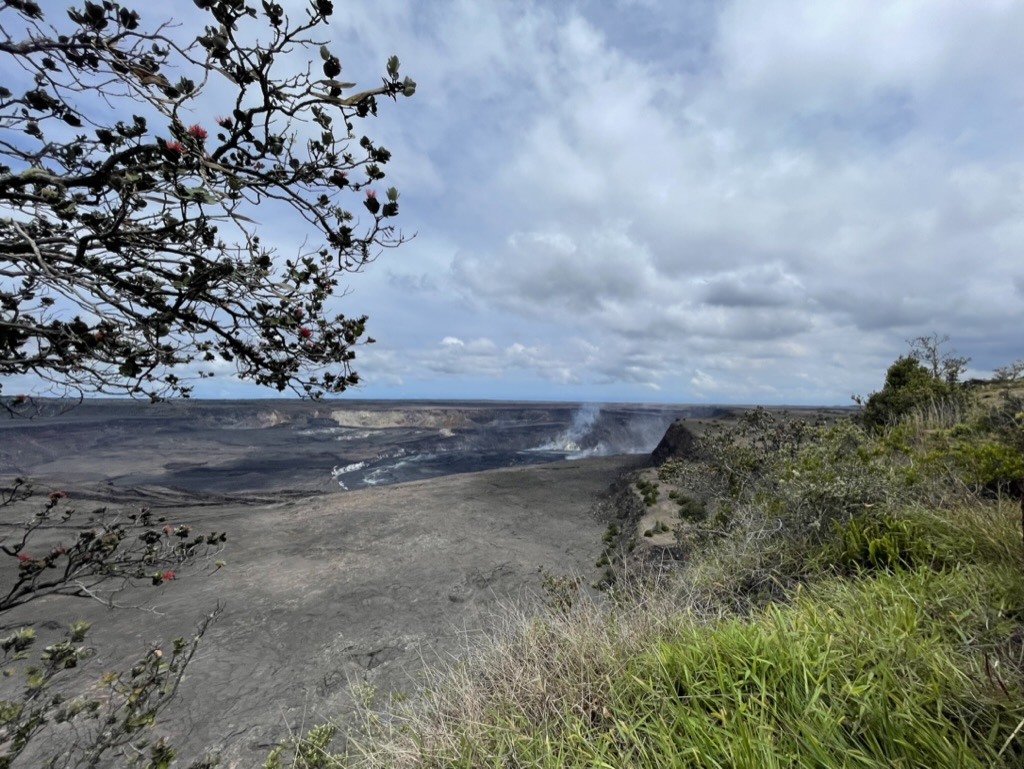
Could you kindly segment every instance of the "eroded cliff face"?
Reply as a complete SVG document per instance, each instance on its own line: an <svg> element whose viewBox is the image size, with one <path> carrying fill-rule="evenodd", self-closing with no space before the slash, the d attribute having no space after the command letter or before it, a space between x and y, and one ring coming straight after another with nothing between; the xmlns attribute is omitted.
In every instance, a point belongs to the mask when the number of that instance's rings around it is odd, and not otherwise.
<svg viewBox="0 0 1024 769"><path fill-rule="evenodd" d="M701 462L702 458L699 435L706 422L684 418L675 419L651 454L649 466L636 468L622 475L613 485L603 511L608 527L604 535L605 550L600 560L606 567L604 582L609 585L624 575L648 574L653 571L671 568L685 561L688 551L684 537L680 536L691 523L684 520L681 512L685 500L703 505L707 500L695 500L690 490L662 477L658 470L666 461Z"/></svg>
<svg viewBox="0 0 1024 769"><path fill-rule="evenodd" d="M703 412L692 412L673 421L651 454L649 467L629 471L617 482L614 493L605 508L603 519L608 525L605 537L606 548L601 560L607 561L610 581L623 574L650 571L651 567L668 568L686 560L690 549L706 535L707 524L718 512L719 501L706 493L684 486L686 473L673 472L663 466L670 461L699 466L710 462L709 456L702 447L702 437L706 431L734 427L743 414L751 410L745 407L716 407ZM790 407L782 410L808 420L840 418L850 413L844 408Z"/></svg>
<svg viewBox="0 0 1024 769"><path fill-rule="evenodd" d="M675 420L669 427L665 434L652 453L652 461L656 466L660 466L670 459L679 459L689 461L698 461L700 454L697 437L689 420L682 418Z"/></svg>

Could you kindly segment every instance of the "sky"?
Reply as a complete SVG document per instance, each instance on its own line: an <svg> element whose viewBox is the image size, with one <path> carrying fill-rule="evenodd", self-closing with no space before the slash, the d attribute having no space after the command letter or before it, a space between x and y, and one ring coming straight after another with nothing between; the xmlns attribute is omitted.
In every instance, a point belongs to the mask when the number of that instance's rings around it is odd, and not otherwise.
<svg viewBox="0 0 1024 769"><path fill-rule="evenodd" d="M1024 128L1024 2L1017 0L430 0L336 0L330 44L344 66L341 78L375 86L391 53L419 86L414 98L382 102L378 117L358 128L392 151L387 182L401 190L399 225L409 241L351 278L339 310L369 316L368 332L378 341L357 351L356 367L365 384L349 392L355 398L461 398L680 403L844 404L881 387L886 367L919 335L949 335L949 350L973 358L967 375L988 376L993 368L1024 357ZM236 381L227 369L195 389L203 398L276 396ZM287 222L263 237L291 254ZM186 22L194 7L170 3Z"/></svg>

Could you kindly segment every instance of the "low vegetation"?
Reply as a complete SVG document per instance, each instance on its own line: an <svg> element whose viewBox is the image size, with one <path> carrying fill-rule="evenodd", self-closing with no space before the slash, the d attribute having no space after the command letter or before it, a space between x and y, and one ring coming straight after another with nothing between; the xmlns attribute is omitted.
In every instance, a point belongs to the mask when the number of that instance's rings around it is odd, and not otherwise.
<svg viewBox="0 0 1024 769"><path fill-rule="evenodd" d="M962 386L940 362L928 375L939 378L950 401L944 405L933 390L912 379L915 396L908 399L888 377L886 402L899 403L899 413L878 421L875 411L830 424L809 424L757 409L731 428L710 431L701 438L706 464L675 463L661 469L660 481L671 484L681 519L675 534L692 555L669 574L623 574L600 600L549 579L546 606L530 612L510 611L490 639L450 670L434 672L421 696L366 712L343 748L330 746L331 727L280 747L267 767L788 767L1018 767L1024 764L1024 554L1020 481L1024 476L1024 389L1013 379ZM605 545L619 532L610 526Z"/></svg>
<svg viewBox="0 0 1024 769"><path fill-rule="evenodd" d="M646 507L652 507L657 503L659 496L659 487L658 483L647 479L641 479L636 481L635 486L641 497Z"/></svg>

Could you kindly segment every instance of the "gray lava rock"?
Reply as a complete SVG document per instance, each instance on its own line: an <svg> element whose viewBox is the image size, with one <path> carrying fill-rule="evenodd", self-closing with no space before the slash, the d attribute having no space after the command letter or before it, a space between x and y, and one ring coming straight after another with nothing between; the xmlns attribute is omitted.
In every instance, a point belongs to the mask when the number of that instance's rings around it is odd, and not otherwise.
<svg viewBox="0 0 1024 769"><path fill-rule="evenodd" d="M652 458L655 465L660 466L669 459L682 459L690 461L698 461L701 456L696 434L686 425L685 419L677 419L669 427L665 435L656 447L652 453Z"/></svg>

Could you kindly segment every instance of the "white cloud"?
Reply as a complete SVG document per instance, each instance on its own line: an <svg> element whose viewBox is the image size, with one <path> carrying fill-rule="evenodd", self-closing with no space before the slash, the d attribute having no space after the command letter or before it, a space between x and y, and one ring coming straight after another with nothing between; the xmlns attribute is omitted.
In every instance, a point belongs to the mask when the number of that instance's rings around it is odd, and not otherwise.
<svg viewBox="0 0 1024 769"><path fill-rule="evenodd" d="M1019 130L1024 104L1023 4L1009 0L896 0L884 3L824 3L819 0L637 1L576 3L449 0L433 2L351 0L338 8L333 28L346 77L372 83L392 52L420 86L414 99L384 104L367 131L394 152L388 178L402 190L400 225L418 236L353 279L345 305L370 315L370 331L380 342L358 354L365 395L626 399L835 402L880 386L886 365L918 334L948 333L980 370L1024 356L1018 338L1024 315L1024 139Z"/></svg>

